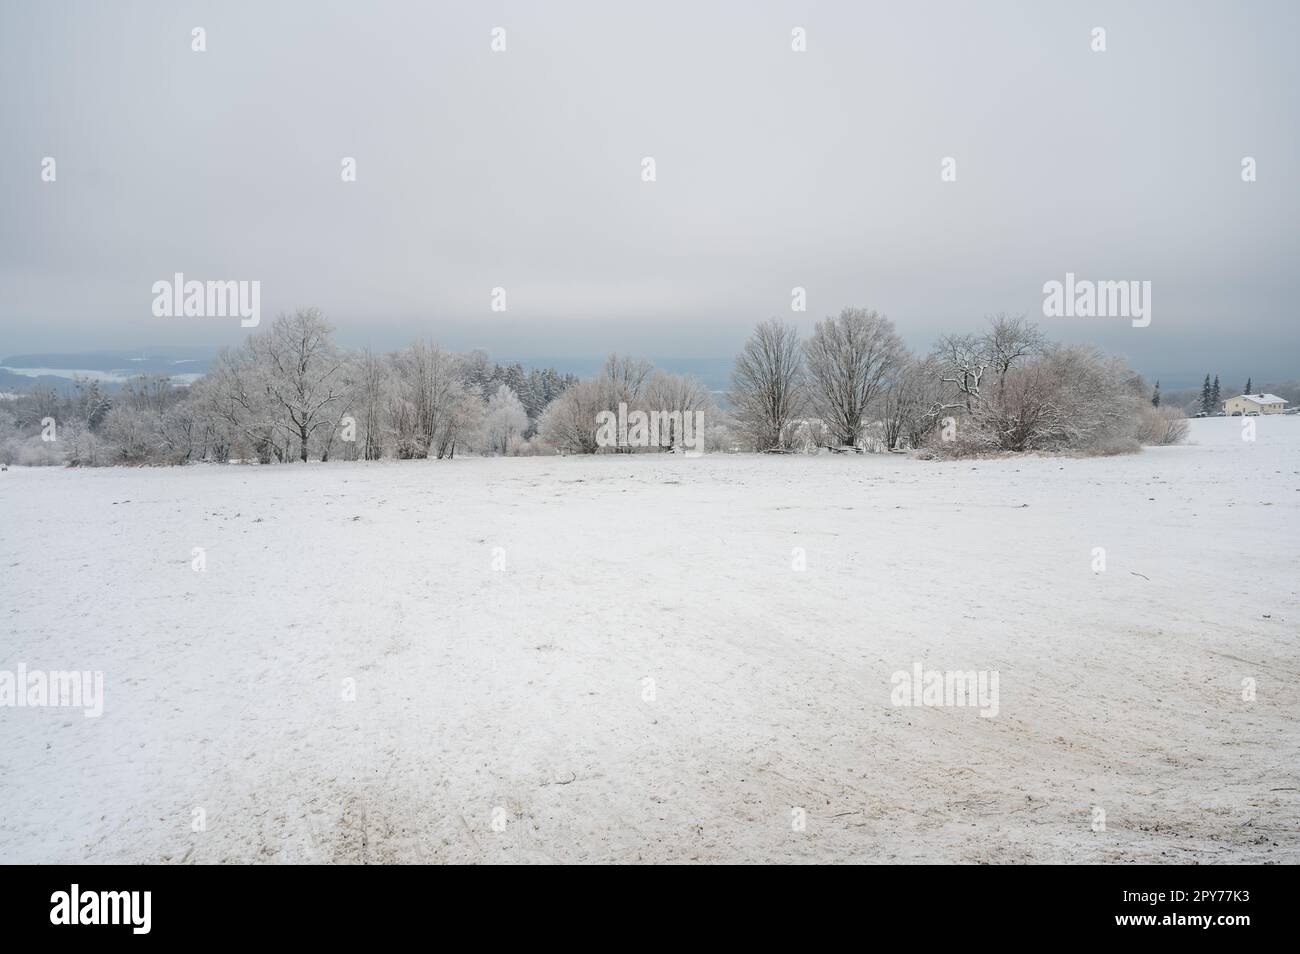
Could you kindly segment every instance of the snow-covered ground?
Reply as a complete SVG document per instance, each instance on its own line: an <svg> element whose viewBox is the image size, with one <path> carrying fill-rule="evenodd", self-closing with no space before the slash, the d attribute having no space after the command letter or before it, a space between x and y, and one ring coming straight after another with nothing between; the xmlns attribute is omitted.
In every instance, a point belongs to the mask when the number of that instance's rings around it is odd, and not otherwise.
<svg viewBox="0 0 1300 954"><path fill-rule="evenodd" d="M104 715L93 719L67 708L0 708L0 861L1027 861L1300 862L1300 418L1259 418L1255 442L1241 441L1241 419L1193 421L1191 444L1116 458L934 462L895 457L652 456L84 471L12 468L0 475L0 668L103 670ZM923 669L997 672L999 710L891 705L892 675Z"/></svg>

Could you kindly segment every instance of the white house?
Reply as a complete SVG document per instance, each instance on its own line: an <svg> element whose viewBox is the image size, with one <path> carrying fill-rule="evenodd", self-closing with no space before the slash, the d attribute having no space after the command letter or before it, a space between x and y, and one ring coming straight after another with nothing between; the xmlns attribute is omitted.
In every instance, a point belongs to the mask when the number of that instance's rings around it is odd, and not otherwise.
<svg viewBox="0 0 1300 954"><path fill-rule="evenodd" d="M1223 407L1226 414L1231 415L1256 413L1261 414L1280 414L1284 412L1286 407L1286 400L1272 394L1245 394L1230 398L1224 402Z"/></svg>

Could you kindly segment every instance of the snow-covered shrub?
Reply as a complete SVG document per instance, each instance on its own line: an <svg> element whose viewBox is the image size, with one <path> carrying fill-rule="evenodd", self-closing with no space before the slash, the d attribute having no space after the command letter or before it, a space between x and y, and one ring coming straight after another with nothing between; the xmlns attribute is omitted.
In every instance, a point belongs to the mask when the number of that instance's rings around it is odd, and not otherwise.
<svg viewBox="0 0 1300 954"><path fill-rule="evenodd" d="M25 466L50 466L61 465L65 463L65 455L63 446L57 441L45 442L39 436L28 438L17 444L17 454L16 463Z"/></svg>
<svg viewBox="0 0 1300 954"><path fill-rule="evenodd" d="M543 440L563 452L572 453L595 453L600 449L597 440L597 414L603 409L604 388L599 380L592 378L583 380L568 388L544 410L538 422L538 433Z"/></svg>
<svg viewBox="0 0 1300 954"><path fill-rule="evenodd" d="M535 435L519 443L516 452L519 456L554 456L559 451L539 434Z"/></svg>
<svg viewBox="0 0 1300 954"><path fill-rule="evenodd" d="M14 413L6 407L0 406L0 463L7 466L17 462L23 438Z"/></svg>
<svg viewBox="0 0 1300 954"><path fill-rule="evenodd" d="M126 406L116 406L108 414L104 423L104 435L112 448L111 455L118 463L139 464L149 463L158 442L156 415Z"/></svg>
<svg viewBox="0 0 1300 954"><path fill-rule="evenodd" d="M1137 436L1141 443L1147 445L1169 445L1181 443L1185 440L1188 432L1188 420L1184 412L1176 407L1155 407L1147 405L1140 408Z"/></svg>
<svg viewBox="0 0 1300 954"><path fill-rule="evenodd" d="M966 379L954 389L940 413L952 419L952 427L941 427L928 438L929 447L941 456L966 456L977 453L1043 451L1105 455L1138 450L1139 413L1145 399L1140 378L1120 360L1087 345L1045 347L1042 353L1012 364L991 382L984 376L989 367L975 363L976 373L962 372ZM954 378L951 363L946 374Z"/></svg>
<svg viewBox="0 0 1300 954"><path fill-rule="evenodd" d="M64 462L69 466L101 466L114 462L116 451L112 446L105 443L93 429L77 424L69 424L59 429L59 439L49 444L61 447Z"/></svg>

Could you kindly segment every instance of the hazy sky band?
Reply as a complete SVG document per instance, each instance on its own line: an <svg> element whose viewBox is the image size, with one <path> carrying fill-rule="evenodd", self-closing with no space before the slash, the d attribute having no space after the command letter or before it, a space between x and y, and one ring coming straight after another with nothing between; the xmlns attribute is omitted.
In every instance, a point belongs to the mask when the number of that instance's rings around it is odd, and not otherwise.
<svg viewBox="0 0 1300 954"><path fill-rule="evenodd" d="M702 357L734 354L752 322L775 314L807 324L850 303L885 311L914 348L999 310L1041 315L1043 282L1065 276L1152 281L1154 309L1151 327L1084 319L1044 321L1049 335L1120 350L1151 376L1214 360L1223 374L1290 375L1300 347L1296 321L1298 68L1292 51L1300 14L1295 3L988 3L326 4L104 4L84 2L0 6L0 117L7 161L0 166L0 353L238 341L247 332L234 323L163 321L150 315L151 284L178 271L200 279L260 280L266 314L315 303L336 322L342 343L396 347L418 334L499 353L592 356L614 349ZM789 313L791 287L808 288L808 313ZM509 289L509 311L490 311L491 288ZM41 182L41 157L57 157L58 182ZM357 157L357 182L340 182L341 157ZM1241 157L1258 159L1258 182L1241 182ZM1089 50L1092 27L1107 28L1107 52ZM807 53L790 51L792 27L807 29ZM657 182L640 181L641 157L656 158ZM940 161L956 158L958 181L940 182ZM507 28L507 52L490 51L494 26ZM208 52L190 50L192 27L206 29Z"/></svg>

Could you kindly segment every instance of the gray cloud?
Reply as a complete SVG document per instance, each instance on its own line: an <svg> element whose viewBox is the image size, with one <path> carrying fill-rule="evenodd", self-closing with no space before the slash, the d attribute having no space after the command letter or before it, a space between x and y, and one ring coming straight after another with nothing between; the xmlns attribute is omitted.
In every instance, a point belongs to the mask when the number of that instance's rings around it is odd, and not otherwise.
<svg viewBox="0 0 1300 954"><path fill-rule="evenodd" d="M916 348L995 311L1040 313L1043 282L1065 276L1153 281L1153 322L1044 321L1050 334L1123 351L1146 373L1169 378L1216 363L1223 374L1294 375L1297 332L1297 58L1300 9L1291 3L830 3L183 4L9 3L0 8L0 115L6 161L0 171L0 351L239 340L239 323L161 321L150 314L151 283L171 275L261 280L265 313L316 303L337 323L341 341L391 347L419 334L502 353L589 356L614 348L697 357L731 354L753 321L775 314L812 320L850 303L880 308ZM809 314L789 315L790 287L808 288ZM1259 181L1245 185L1238 171L1242 155L1258 159ZM509 312L489 311L491 287L508 288ZM357 157L358 182L340 182L341 157ZM808 29L808 52L790 52L791 27ZM58 182L40 182L40 159L57 158ZM507 28L508 52L489 51L492 27ZM1108 52L1089 51L1092 27L1107 28ZM656 158L658 182L640 182L641 157ZM957 159L957 182L939 181L942 157ZM206 28L208 52L189 50L193 26Z"/></svg>

